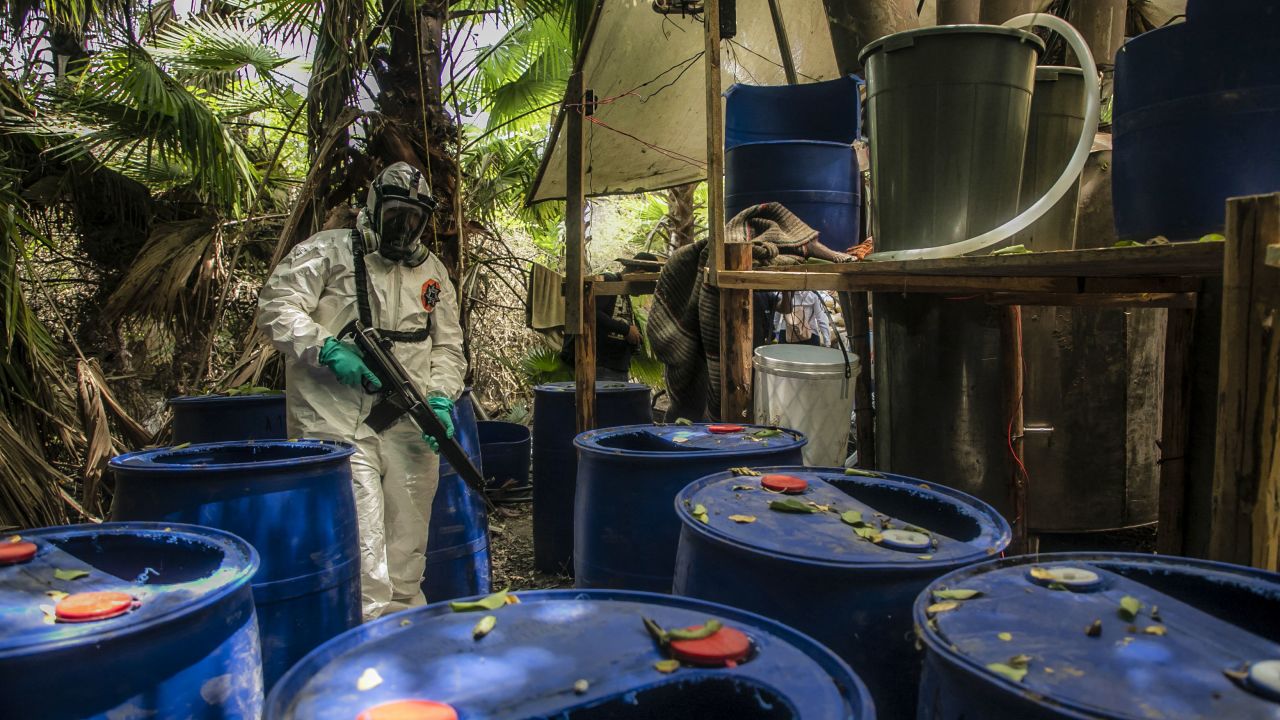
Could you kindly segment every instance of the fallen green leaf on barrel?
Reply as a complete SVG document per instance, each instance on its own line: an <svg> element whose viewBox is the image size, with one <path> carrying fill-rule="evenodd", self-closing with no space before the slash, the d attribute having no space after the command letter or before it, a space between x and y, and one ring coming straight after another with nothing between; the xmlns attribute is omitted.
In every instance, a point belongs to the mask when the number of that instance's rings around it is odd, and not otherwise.
<svg viewBox="0 0 1280 720"><path fill-rule="evenodd" d="M1027 667L1015 667L1005 663L991 663L985 666L989 670L1005 677L1015 682L1021 682L1026 676L1028 671Z"/></svg>
<svg viewBox="0 0 1280 720"><path fill-rule="evenodd" d="M464 612L484 610L495 610L507 604L509 592L509 587L499 592L493 593L479 600L473 601L454 601L450 603L450 608L455 612Z"/></svg>
<svg viewBox="0 0 1280 720"><path fill-rule="evenodd" d="M776 500L770 501L769 508L772 510L783 512L812 514L820 511L817 508L809 504L790 498Z"/></svg>
<svg viewBox="0 0 1280 720"><path fill-rule="evenodd" d="M728 516L728 519L736 523L744 524L753 523L757 520L756 516L750 515L735 514Z"/></svg>
<svg viewBox="0 0 1280 720"><path fill-rule="evenodd" d="M479 640L491 632L495 628L497 620L496 616L490 615L486 615L480 619L472 629L472 634L474 639Z"/></svg>
<svg viewBox="0 0 1280 720"><path fill-rule="evenodd" d="M90 572L82 570L71 570L55 569L54 573L54 577L59 580L68 581L74 580L88 576Z"/></svg>
<svg viewBox="0 0 1280 720"><path fill-rule="evenodd" d="M940 600L968 600L981 595L980 591L965 589L950 589L948 590L938 590L933 592L934 598Z"/></svg>
<svg viewBox="0 0 1280 720"><path fill-rule="evenodd" d="M653 665L656 670L662 673L667 674L673 673L680 668L680 664L679 660L669 659L656 661Z"/></svg>
<svg viewBox="0 0 1280 720"><path fill-rule="evenodd" d="M1137 598L1127 595L1121 598L1120 603L1119 614L1124 620L1132 621L1136 618L1142 607L1142 603Z"/></svg>
<svg viewBox="0 0 1280 720"><path fill-rule="evenodd" d="M881 473L855 468L846 468L843 473L847 476L857 476L882 479L886 476Z"/></svg>
<svg viewBox="0 0 1280 720"><path fill-rule="evenodd" d="M704 625L687 628L680 628L668 630L666 633L671 640L696 640L708 637L716 633L722 628L722 624L718 620L710 619Z"/></svg>

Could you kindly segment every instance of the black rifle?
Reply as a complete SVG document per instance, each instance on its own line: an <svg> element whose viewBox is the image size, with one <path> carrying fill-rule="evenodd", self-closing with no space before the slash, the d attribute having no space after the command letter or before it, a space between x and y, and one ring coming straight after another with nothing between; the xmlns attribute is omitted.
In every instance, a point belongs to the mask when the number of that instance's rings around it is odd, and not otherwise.
<svg viewBox="0 0 1280 720"><path fill-rule="evenodd" d="M446 430L392 351L393 343L381 336L377 329L365 327L359 320L354 320L339 334L344 337L350 334L366 365L379 379L382 388L376 389L364 382L365 392L380 395L364 423L379 434L406 413L422 432L435 438L439 444L440 453L467 484L487 501L485 482L481 473L471 462L457 440L446 437Z"/></svg>

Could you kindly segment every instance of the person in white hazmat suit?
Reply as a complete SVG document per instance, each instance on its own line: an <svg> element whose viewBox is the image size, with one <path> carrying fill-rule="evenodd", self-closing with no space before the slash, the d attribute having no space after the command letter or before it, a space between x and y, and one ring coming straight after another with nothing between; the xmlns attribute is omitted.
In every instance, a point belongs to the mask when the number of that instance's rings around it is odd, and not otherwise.
<svg viewBox="0 0 1280 720"><path fill-rule="evenodd" d="M354 230L321 231L297 246L274 270L260 293L258 324L286 359L288 430L291 437L313 437L355 444L352 469L360 538L362 610L366 621L390 612L426 603L421 589L428 525L440 471L437 440L423 435L406 415L377 435L364 422L376 398L362 386L378 387L378 381L352 345L336 337L356 317L394 341L393 351L452 438L451 409L463 389L465 367L458 303L444 265L421 242L435 201L420 171L400 161L382 171L371 185ZM326 518L299 518L299 522L324 522Z"/></svg>

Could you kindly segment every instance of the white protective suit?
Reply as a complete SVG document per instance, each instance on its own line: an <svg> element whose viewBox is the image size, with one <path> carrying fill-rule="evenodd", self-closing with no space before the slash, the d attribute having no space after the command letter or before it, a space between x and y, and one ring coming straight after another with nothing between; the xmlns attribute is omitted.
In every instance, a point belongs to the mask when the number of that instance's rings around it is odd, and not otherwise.
<svg viewBox="0 0 1280 720"><path fill-rule="evenodd" d="M260 293L258 324L286 359L288 426L290 437L313 437L354 443L356 450L351 462L360 535L363 616L368 621L384 613L426 603L420 585L425 567L425 547L432 502L438 485L439 459L406 416L378 435L362 424L377 397L341 384L328 367L319 364L317 355L328 337L335 337L357 314L352 230L321 231L296 247L274 270ZM375 328L405 332L421 331L430 322L429 338L418 343L396 342L393 352L424 394L434 391L456 400L462 392L465 368L458 302L444 265L433 253L414 268L390 261L373 252L365 256L369 302ZM370 217L376 217L376 199L371 189L367 209L361 211L356 223L368 246L376 242ZM383 182L413 182L408 165L399 162L382 173ZM326 518L299 518L308 522L325 522Z"/></svg>

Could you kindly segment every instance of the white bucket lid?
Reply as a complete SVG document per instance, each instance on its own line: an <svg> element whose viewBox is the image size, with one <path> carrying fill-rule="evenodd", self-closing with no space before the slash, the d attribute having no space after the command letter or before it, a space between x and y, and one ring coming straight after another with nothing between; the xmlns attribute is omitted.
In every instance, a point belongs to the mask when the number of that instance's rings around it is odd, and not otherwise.
<svg viewBox="0 0 1280 720"><path fill-rule="evenodd" d="M846 361L844 352L840 349L798 344L775 344L762 346L755 349L753 362L755 366L766 371L781 371L817 375L837 375L844 378ZM857 375L860 365L858 356L849 352L848 361L852 375Z"/></svg>

